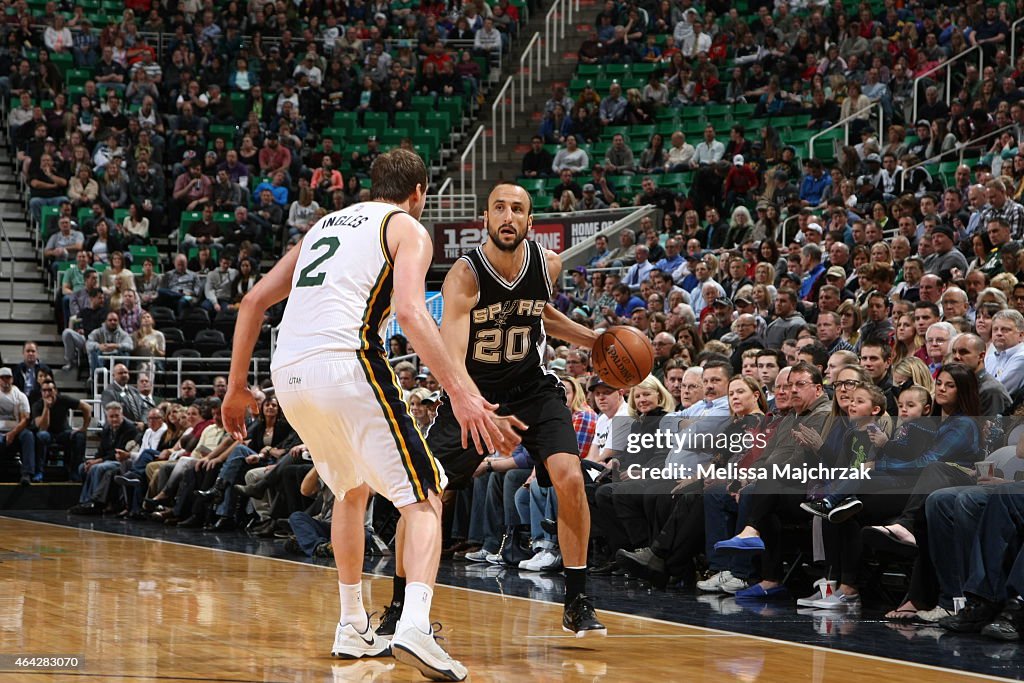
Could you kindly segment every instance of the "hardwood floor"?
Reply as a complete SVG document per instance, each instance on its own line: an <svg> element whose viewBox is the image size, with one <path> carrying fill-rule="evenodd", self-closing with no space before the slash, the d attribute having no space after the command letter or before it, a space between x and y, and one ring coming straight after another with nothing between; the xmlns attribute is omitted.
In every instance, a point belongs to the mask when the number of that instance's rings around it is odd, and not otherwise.
<svg viewBox="0 0 1024 683"><path fill-rule="evenodd" d="M388 659L339 664L328 656L339 608L334 569L267 558L0 517L0 681L160 681L423 681L416 671ZM562 632L560 605L439 585L435 593L433 617L444 625L445 646L469 667L472 681L791 681L855 683L859 681L957 681L982 679L951 671L607 612L600 613L611 635L607 639L578 640ZM16 669L11 655L79 656L83 659L79 669L62 672ZM390 580L367 575L363 597L372 610L381 608L390 598Z"/></svg>

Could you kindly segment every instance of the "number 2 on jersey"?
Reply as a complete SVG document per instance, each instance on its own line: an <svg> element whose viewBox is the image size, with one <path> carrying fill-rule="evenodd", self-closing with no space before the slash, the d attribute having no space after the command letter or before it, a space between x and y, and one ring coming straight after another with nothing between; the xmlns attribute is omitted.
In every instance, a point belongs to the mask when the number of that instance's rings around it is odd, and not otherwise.
<svg viewBox="0 0 1024 683"><path fill-rule="evenodd" d="M300 276L296 284L297 287L310 287L322 285L326 277L326 273L322 272L312 275L313 272L322 264L333 256L340 246L340 241L337 237L331 236L327 236L322 238L312 245L311 251L317 251L323 247L327 248L326 252L318 257L310 263L300 272Z"/></svg>
<svg viewBox="0 0 1024 683"><path fill-rule="evenodd" d="M502 362L502 347L504 344L504 360L508 362L516 362L525 358L529 350L530 327L512 327L506 330L495 328L479 330L473 348L473 358L477 361L496 364Z"/></svg>

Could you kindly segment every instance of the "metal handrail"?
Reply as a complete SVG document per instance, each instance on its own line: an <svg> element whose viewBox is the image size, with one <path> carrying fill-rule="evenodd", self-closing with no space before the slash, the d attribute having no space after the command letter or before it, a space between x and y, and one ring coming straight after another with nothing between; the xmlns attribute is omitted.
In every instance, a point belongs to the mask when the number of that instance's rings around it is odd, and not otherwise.
<svg viewBox="0 0 1024 683"><path fill-rule="evenodd" d="M1015 64L1017 59L1016 50L1016 30L1018 25L1024 22L1024 17L1022 17L1012 23L1010 27L1010 63Z"/></svg>
<svg viewBox="0 0 1024 683"><path fill-rule="evenodd" d="M574 7L573 0L555 0L545 16L544 21L544 51L545 55L544 66L550 66L552 53L556 43L556 39L564 40L568 23L572 19L573 11L579 7Z"/></svg>
<svg viewBox="0 0 1024 683"><path fill-rule="evenodd" d="M883 128L883 111L880 100L874 100L868 108L856 112L820 131L809 138L808 143L808 150L809 158L814 158L814 143L818 138L827 133L842 126L844 127L844 145L849 144L849 123L855 120L865 118L864 114L877 107L878 109L878 130L879 136Z"/></svg>
<svg viewBox="0 0 1024 683"><path fill-rule="evenodd" d="M588 257L593 249L598 233L610 239L626 228L631 227L634 223L638 224L644 216L652 216L657 225L662 211L654 205L644 205L636 207L624 207L615 210L632 210L610 226L601 230L596 234L573 245L560 253L563 264L563 269L567 271L576 266L585 264L584 257Z"/></svg>
<svg viewBox="0 0 1024 683"><path fill-rule="evenodd" d="M997 129L983 134L969 140L959 145L959 159L958 164L962 164L967 150L970 146L985 139L999 134L1016 126L1016 124L1012 123ZM902 171L900 178L900 186L899 190L902 195L904 190L906 179L910 171L930 164L939 162L942 158L951 154L953 152L945 152L933 156L918 162Z"/></svg>
<svg viewBox="0 0 1024 683"><path fill-rule="evenodd" d="M519 67L519 94L520 98L519 111L525 113L526 99L527 95L532 98L533 92L533 82L541 83L541 61L543 54L540 32L536 32L527 44L520 58Z"/></svg>
<svg viewBox="0 0 1024 683"><path fill-rule="evenodd" d="M7 248L10 260L9 273L9 308L8 319L14 320L14 311L15 257L2 215L0 215L0 237ZM0 265L3 261L2 256L0 258ZM2 270L0 270L0 276L2 276Z"/></svg>
<svg viewBox="0 0 1024 683"><path fill-rule="evenodd" d="M978 51L978 65L979 73L983 71L984 53L980 45L975 45L933 67L914 79L913 84L913 115L912 119L916 122L918 117L919 85L922 80L943 69L947 70L945 81L946 88L945 101L949 102L951 95L952 79L949 70L950 66L975 51Z"/></svg>
<svg viewBox="0 0 1024 683"><path fill-rule="evenodd" d="M436 194L438 205L438 216L442 215L443 208L444 204L443 200L446 190L449 195L453 195L454 187L452 180L452 176L448 176L441 185ZM454 220L453 216L454 212L454 203L450 201L451 213L448 219Z"/></svg>
<svg viewBox="0 0 1024 683"><path fill-rule="evenodd" d="M506 80L496 96L491 108L492 142L492 160L497 160L498 130L498 115L500 109L501 125L501 143L504 147L507 143L508 122L506 112L511 117L511 127L516 127L515 95L514 77L510 75ZM506 101L506 91L511 91L508 101Z"/></svg>
<svg viewBox="0 0 1024 683"><path fill-rule="evenodd" d="M472 160L474 167L471 171L469 179L470 191L473 195L476 195L476 179L477 175L475 172L476 150L477 144L484 135L485 125L480 125L467 144L465 149L460 158L460 186L463 193L467 192L467 181L466 177L467 169L467 157ZM482 179L487 180L486 151L486 141L480 145L481 167L481 171L480 175Z"/></svg>

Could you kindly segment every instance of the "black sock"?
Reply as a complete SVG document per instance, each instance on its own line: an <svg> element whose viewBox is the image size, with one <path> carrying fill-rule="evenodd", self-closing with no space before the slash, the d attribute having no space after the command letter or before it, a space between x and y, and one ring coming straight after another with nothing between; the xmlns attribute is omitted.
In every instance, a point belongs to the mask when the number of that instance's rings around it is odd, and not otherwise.
<svg viewBox="0 0 1024 683"><path fill-rule="evenodd" d="M392 605L401 605L404 601L404 595L406 587L406 577L400 576L396 574L393 579L393 592Z"/></svg>
<svg viewBox="0 0 1024 683"><path fill-rule="evenodd" d="M565 605L568 606L578 595L586 593L586 568L565 568L566 577L565 586Z"/></svg>

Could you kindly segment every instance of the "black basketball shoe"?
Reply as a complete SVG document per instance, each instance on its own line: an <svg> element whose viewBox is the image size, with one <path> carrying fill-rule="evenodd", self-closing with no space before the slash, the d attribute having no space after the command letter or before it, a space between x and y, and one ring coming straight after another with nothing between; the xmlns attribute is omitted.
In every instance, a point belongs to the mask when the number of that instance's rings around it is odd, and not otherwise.
<svg viewBox="0 0 1024 683"><path fill-rule="evenodd" d="M570 604L564 608L563 617L563 630L570 633L574 633L577 638L592 636L607 636L607 629L598 620L590 597L580 593Z"/></svg>
<svg viewBox="0 0 1024 683"><path fill-rule="evenodd" d="M389 638L393 636L400 618L402 610L402 603L391 602L384 611L382 615L378 626L375 632L379 636L387 637Z"/></svg>

